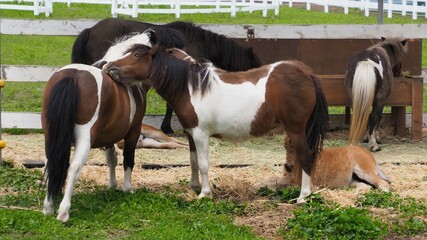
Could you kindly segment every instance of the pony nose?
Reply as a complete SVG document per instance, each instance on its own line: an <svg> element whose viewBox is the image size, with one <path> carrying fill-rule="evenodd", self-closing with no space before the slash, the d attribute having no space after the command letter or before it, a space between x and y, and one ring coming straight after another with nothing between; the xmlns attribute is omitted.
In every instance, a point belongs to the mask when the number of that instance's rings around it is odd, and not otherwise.
<svg viewBox="0 0 427 240"><path fill-rule="evenodd" d="M119 81L119 68L114 66L110 66L104 70L110 77L117 81L118 79Z"/></svg>
<svg viewBox="0 0 427 240"><path fill-rule="evenodd" d="M291 164L285 163L285 169L288 173L292 172L293 168L293 166Z"/></svg>

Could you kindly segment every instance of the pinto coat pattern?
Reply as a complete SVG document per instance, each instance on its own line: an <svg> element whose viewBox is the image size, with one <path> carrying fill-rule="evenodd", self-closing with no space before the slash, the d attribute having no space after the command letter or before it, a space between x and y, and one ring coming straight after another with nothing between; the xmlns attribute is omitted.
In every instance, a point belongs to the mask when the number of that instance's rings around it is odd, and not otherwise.
<svg viewBox="0 0 427 240"><path fill-rule="evenodd" d="M122 59L108 63L104 66L104 70L114 79L124 84L131 84L136 81L149 81L151 85L173 108L189 140L190 150L190 162L192 171L190 184L195 191L200 192L199 197L203 197L211 195L208 172L209 167L208 158L209 136L222 138L237 139L261 136L268 133L278 127L282 127L291 139L295 147L297 160L301 165L304 173L302 178L300 202L311 193L310 176L313 163L325 137L328 121L327 103L318 78L313 74L310 68L301 62L295 61L281 61L243 72L228 72L215 67L209 62L199 62L182 55L183 51L165 50L160 49L156 44L152 47L141 45L136 45L129 50ZM202 177L200 184L198 171Z"/></svg>

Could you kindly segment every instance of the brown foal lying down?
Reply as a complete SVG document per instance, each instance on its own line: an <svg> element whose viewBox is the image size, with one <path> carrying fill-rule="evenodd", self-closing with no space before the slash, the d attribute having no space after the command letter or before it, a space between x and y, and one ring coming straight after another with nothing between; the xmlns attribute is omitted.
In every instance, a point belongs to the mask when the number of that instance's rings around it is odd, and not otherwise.
<svg viewBox="0 0 427 240"><path fill-rule="evenodd" d="M317 158L312 171L312 184L317 187L339 188L349 186L355 187L368 185L385 191L389 191L390 185L390 180L381 169L379 165L377 164L373 155L370 151L362 147L354 146L346 146L344 147L323 148ZM301 168L295 158L295 153L292 144L287 137L285 141L286 155L286 161L284 174L283 178L276 182L270 180L269 187L276 183L276 186L285 185L299 185L301 181Z"/></svg>
<svg viewBox="0 0 427 240"><path fill-rule="evenodd" d="M175 138L169 136L165 134L160 130L156 128L146 124L141 124L141 133L139 138L137 144L136 148L160 148L167 149L184 148L188 148L188 143L183 142ZM122 140L116 144L116 152L121 152L123 148L124 141Z"/></svg>

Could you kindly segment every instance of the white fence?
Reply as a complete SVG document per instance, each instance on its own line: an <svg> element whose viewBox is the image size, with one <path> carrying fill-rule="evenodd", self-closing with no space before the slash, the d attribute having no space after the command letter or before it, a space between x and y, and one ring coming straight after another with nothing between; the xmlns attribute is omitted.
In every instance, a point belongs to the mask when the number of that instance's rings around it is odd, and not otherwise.
<svg viewBox="0 0 427 240"><path fill-rule="evenodd" d="M236 12L243 11L250 12L260 10L267 17L267 9L274 9L276 15L278 14L280 4L287 4L290 8L297 4L305 4L307 10L311 10L312 5L322 6L325 12L329 12L329 7L342 7L345 14L349 14L349 9L354 8L364 11L365 16L369 16L370 12L374 12L378 11L378 1L384 1L384 12L386 12L388 18L392 18L394 12L403 16L408 14L412 14L412 19L417 19L419 15L427 18L427 0L0 0L0 9L27 10L32 10L36 16L43 12L48 17L53 11L53 2L59 2L66 3L69 5L73 3L100 4L106 4L111 5L111 13L114 18L119 14L129 15L136 18L139 13L148 14L174 14L178 19L181 14L226 12L231 14L231 16L236 16Z"/></svg>
<svg viewBox="0 0 427 240"><path fill-rule="evenodd" d="M329 7L339 7L343 8L344 13L348 14L350 8L356 8L364 11L365 16L369 16L370 12L373 11L378 12L378 0L282 0L283 4L287 3L289 7L293 7L293 3L306 4L306 10L311 10L311 4L323 6L324 12L329 13ZM417 19L418 15L424 15L427 19L427 7L426 0L382 0L384 4L384 12L386 12L388 18L392 18L394 12L403 16L404 16L408 13L412 13L412 19Z"/></svg>
<svg viewBox="0 0 427 240"><path fill-rule="evenodd" d="M252 12L257 10L261 10L264 17L267 17L267 10L274 9L277 16L279 12L279 0L247 0L249 1L241 0L166 0L159 0L155 1L147 0L134 0L126 1L120 4L118 0L112 0L112 6L111 10L113 17L117 17L117 14L131 15L135 19L139 13L148 14L175 14L175 18L179 18L181 14L202 13L231 13L232 18L236 16L236 12L241 11Z"/></svg>
<svg viewBox="0 0 427 240"><path fill-rule="evenodd" d="M19 10L32 10L36 16L43 12L48 17L53 11L53 2L58 2L67 3L69 6L73 3L100 4L107 4L111 5L111 13L114 18L119 14L129 15L136 19L139 13L148 14L174 14L178 19L181 14L204 13L230 13L232 17L235 17L237 12L244 12L262 11L263 17L267 16L267 10L274 9L276 16L279 12L280 0L154 0L156 1L148 0L20 0L16 1L10 0L0 0L0 9ZM34 4L28 5L29 1Z"/></svg>
<svg viewBox="0 0 427 240"><path fill-rule="evenodd" d="M44 13L48 18L53 11L53 5L52 0L29 0L21 1L23 0L16 1L4 0L0 0L0 9L3 10L16 10L33 11L34 15L38 16L40 13Z"/></svg>

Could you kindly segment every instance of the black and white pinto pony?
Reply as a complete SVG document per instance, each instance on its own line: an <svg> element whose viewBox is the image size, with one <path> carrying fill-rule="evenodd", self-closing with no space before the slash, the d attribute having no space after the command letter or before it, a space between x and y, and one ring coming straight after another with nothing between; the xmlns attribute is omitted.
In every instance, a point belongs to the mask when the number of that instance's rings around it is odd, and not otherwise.
<svg viewBox="0 0 427 240"><path fill-rule="evenodd" d="M209 60L216 66L228 71L242 71L261 66L261 62L252 49L240 45L225 36L206 30L189 22L177 21L161 25L129 20L113 18L109 18L100 21L95 25L82 31L78 36L73 46L72 53L72 62L77 63L92 64L96 63L96 66L100 66L107 61L115 61L109 56L105 56L107 51L113 44L116 40L134 33L142 33L148 29L153 29L156 31L173 29L181 33L186 41L180 46L174 46L178 48L184 49L193 57L198 59L201 58ZM173 133L171 126L172 109L167 105L165 116L160 129L167 134ZM123 55L124 51L119 54Z"/></svg>
<svg viewBox="0 0 427 240"><path fill-rule="evenodd" d="M390 93L394 76L400 76L401 72L401 62L406 53L407 41L400 39L387 39L383 38L380 42L364 50L359 51L352 55L349 61L346 76L345 82L348 94L352 101L352 113L349 137L349 143L353 145L358 145L364 136L368 141L368 148L372 151L380 151L378 130L381 119L384 106L384 102Z"/></svg>
<svg viewBox="0 0 427 240"><path fill-rule="evenodd" d="M191 178L190 185L196 192L200 191L199 198L211 195L208 172L209 168L208 157L208 140L210 136L229 139L242 139L261 136L278 127L282 127L295 146L297 160L301 163L303 171L301 190L298 202L303 202L306 196L311 193L310 173L317 153L321 148L328 124L328 112L326 100L318 79L308 66L298 61L282 61L247 71L237 72L228 72L213 66L211 62L198 62L183 52L177 49L162 50L156 45L152 47L145 45L134 45L123 58L117 61L108 63L103 68L113 79L124 84L131 84L136 81L150 81L150 85L172 106L189 140L190 150ZM198 171L202 175L200 184Z"/></svg>
<svg viewBox="0 0 427 240"><path fill-rule="evenodd" d="M58 197L65 185L64 196L59 206L57 219L63 222L67 222L69 218L69 210L71 206L71 199L73 188L88 157L91 148L105 148L106 158L110 173L109 180L109 188L117 188L115 169L117 165L117 159L114 144L123 139L123 156L124 178L123 191L132 191L131 173L134 166L135 149L141 133L141 125L146 106L146 92L140 82L130 85L122 85L113 80L102 70L93 66L81 64L72 64L63 67L54 73L48 81L44 90L42 108L42 126L45 137L45 152L47 160L46 167L47 191L43 209L43 214L54 214L54 198ZM182 44L183 39L168 30L167 36L161 38L160 45L170 47ZM139 43L150 44L150 40L146 34L138 38ZM73 156L70 162L71 148L74 143L74 150ZM121 48L123 44L118 44L117 48ZM124 45L129 46L129 42ZM158 34L162 35L161 30Z"/></svg>

